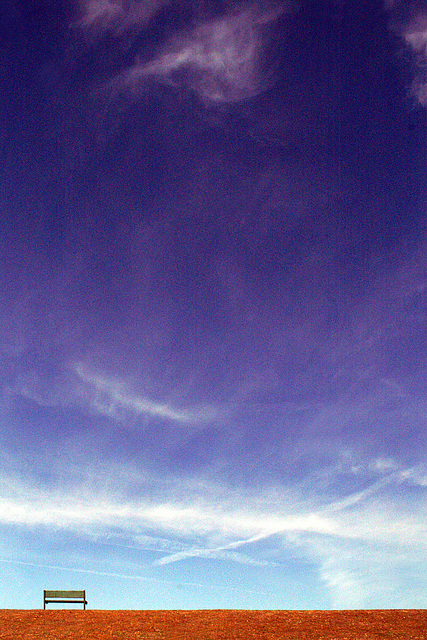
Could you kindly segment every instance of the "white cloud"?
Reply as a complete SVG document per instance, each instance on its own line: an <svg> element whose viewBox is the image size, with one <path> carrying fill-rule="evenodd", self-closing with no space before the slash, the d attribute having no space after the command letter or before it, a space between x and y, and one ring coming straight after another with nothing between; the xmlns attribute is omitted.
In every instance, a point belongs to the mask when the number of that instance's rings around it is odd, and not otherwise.
<svg viewBox="0 0 427 640"><path fill-rule="evenodd" d="M404 30L403 35L404 40L411 49L414 55L414 74L413 91L418 100L423 106L427 106L427 12L419 12L409 23Z"/></svg>
<svg viewBox="0 0 427 640"><path fill-rule="evenodd" d="M422 106L427 106L427 12L423 3L411 2L407 0L386 0L384 3L385 10L390 12L393 22L393 28L400 36L411 55L411 62L413 78L411 90L415 97Z"/></svg>
<svg viewBox="0 0 427 640"><path fill-rule="evenodd" d="M347 568L343 568L340 563L334 558L329 557L320 565L320 574L322 579L327 585L333 594L333 608L341 609L342 608L363 608L365 600L365 593L360 582L354 572Z"/></svg>
<svg viewBox="0 0 427 640"><path fill-rule="evenodd" d="M96 484L74 482L71 489L67 487L51 489L44 488L16 473L10 472L0 477L0 522L7 524L15 523L31 526L37 525L92 530L106 532L113 524L119 530L131 532L135 535L140 535L147 527L186 536L199 535L207 535L214 530L222 534L245 535L259 533L260 525L263 532L267 533L283 526L299 527L299 520L279 518L273 515L260 521L256 514L235 511L202 503L202 499L188 500L171 498L167 501L145 499L127 500L123 494L123 478L119 481L116 496L111 492L110 487L116 485L116 481L111 478L104 490L96 490Z"/></svg>
<svg viewBox="0 0 427 640"><path fill-rule="evenodd" d="M406 469L404 469L399 472L399 476L402 481L408 481L416 486L423 487L427 487L427 473L425 469L419 464L418 466Z"/></svg>
<svg viewBox="0 0 427 640"><path fill-rule="evenodd" d="M397 462L390 458L384 458L380 457L372 461L371 466L372 470L381 473L389 473L393 471L397 470L398 467Z"/></svg>
<svg viewBox="0 0 427 640"><path fill-rule="evenodd" d="M145 396L135 394L128 390L123 382L92 372L81 364L75 365L75 371L78 376L87 386L84 393L87 397L92 410L114 419L121 419L127 411L137 415L143 415L160 418L177 424L190 425L210 422L219 415L219 410L209 405L199 405L188 408L178 408L169 403L163 403L152 400Z"/></svg>
<svg viewBox="0 0 427 640"><path fill-rule="evenodd" d="M119 35L129 29L140 28L144 27L149 21L159 10L164 5L169 4L170 0L83 0L81 4L81 11L82 15L76 25L85 29L93 29L97 31L105 32L109 31Z"/></svg>
<svg viewBox="0 0 427 640"><path fill-rule="evenodd" d="M118 75L110 84L113 92L125 90L137 91L144 88L149 80L176 86L184 86L193 90L207 103L233 102L254 96L267 87L264 54L271 26L288 5L284 2L271 0L261 3L250 0L241 3L223 15L214 19L207 16L197 3L188 2L195 16L186 30L168 36L165 42L159 45L159 54L150 60L146 59L146 51L140 51L134 64ZM81 0L81 14L76 24L84 33L102 35L109 33L119 37L144 31L152 18L165 6L172 4L171 0ZM174 3L179 9L179 3Z"/></svg>
<svg viewBox="0 0 427 640"><path fill-rule="evenodd" d="M408 27L404 36L405 41L417 52L421 53L423 56L427 56L427 15L419 14L416 19L411 22Z"/></svg>
<svg viewBox="0 0 427 640"><path fill-rule="evenodd" d="M148 62L138 62L119 76L114 84L121 88L137 89L151 79L172 85L189 87L208 103L232 102L252 97L264 89L263 55L268 28L277 18L284 8L277 6L261 9L254 3L218 19L200 23L194 28L167 41L159 55Z"/></svg>

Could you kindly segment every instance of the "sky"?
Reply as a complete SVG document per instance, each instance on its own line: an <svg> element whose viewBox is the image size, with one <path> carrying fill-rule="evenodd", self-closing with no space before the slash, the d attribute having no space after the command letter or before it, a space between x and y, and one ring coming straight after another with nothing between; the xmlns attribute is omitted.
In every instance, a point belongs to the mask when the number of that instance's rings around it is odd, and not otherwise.
<svg viewBox="0 0 427 640"><path fill-rule="evenodd" d="M427 4L419 0L264 0L4 0L0 9L0 244L0 608L41 608L43 589L86 589L90 609L302 609L427 608L427 272L426 268L427 158Z"/></svg>

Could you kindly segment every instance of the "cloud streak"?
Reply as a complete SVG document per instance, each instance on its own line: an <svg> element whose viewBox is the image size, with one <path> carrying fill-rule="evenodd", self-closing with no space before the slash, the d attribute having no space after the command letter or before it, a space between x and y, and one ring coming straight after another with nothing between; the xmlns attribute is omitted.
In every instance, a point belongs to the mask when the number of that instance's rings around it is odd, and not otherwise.
<svg viewBox="0 0 427 640"><path fill-rule="evenodd" d="M21 478L9 475L1 479L2 495L0 502L0 524L5 525L18 525L26 527L39 527L70 530L86 535L103 538L110 532L131 536L137 545L146 546L145 532L157 531L163 536L176 536L189 542L195 538L204 539L207 544L202 548L188 547L167 555L158 564L166 564L192 557L220 557L241 561L238 555L229 553L243 546L247 546L278 533L310 531L322 534L334 532L334 526L328 519L316 513L294 514L289 504L284 509L290 512L283 514L276 509L272 511L243 510L234 508L231 501L209 503L193 496L184 501L172 498L166 502L147 499L128 500L119 493L114 500L111 491L103 492L91 489L87 486L73 486L72 490L62 489L49 490ZM161 553L165 551L164 545L155 544L153 549ZM224 540L223 544L211 545L209 540Z"/></svg>
<svg viewBox="0 0 427 640"><path fill-rule="evenodd" d="M105 577L111 579L118 579L163 585L171 587L177 585L176 581L161 579L157 579L152 576L119 572L120 571L103 571L95 569L76 567L64 565L46 564L39 562L34 562L5 558L0 558L0 562L9 565L14 565L72 573L83 574L89 576L96 576ZM195 587L199 589L218 590L219 586L206 582L192 582L184 580L179 580L179 587ZM243 587L237 587L230 585L221 585L221 590L234 591L244 593L253 593L267 595L272 595L271 592L263 592L253 590Z"/></svg>
<svg viewBox="0 0 427 640"><path fill-rule="evenodd" d="M185 409L176 408L169 404L157 402L145 397L131 393L126 389L125 384L112 379L106 376L91 372L81 364L76 364L75 371L79 378L95 392L93 396L89 392L91 410L114 419L121 419L124 413L130 412L138 416L146 416L170 421L176 424L191 425L209 422L219 415L215 408L206 405Z"/></svg>

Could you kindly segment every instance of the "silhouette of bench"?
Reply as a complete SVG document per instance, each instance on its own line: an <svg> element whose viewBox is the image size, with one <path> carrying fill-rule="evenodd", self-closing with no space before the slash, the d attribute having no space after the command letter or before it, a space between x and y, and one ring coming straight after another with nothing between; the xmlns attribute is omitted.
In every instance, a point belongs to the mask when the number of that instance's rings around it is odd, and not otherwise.
<svg viewBox="0 0 427 640"><path fill-rule="evenodd" d="M83 609L86 609L87 601L86 602L85 590L44 590L44 609L46 609L46 603L74 603L83 604Z"/></svg>

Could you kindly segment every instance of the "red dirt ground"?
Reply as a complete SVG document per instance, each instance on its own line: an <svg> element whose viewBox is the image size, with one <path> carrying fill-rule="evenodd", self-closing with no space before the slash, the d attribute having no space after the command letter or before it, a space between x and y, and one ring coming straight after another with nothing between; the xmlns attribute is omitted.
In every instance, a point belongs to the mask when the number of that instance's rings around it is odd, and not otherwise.
<svg viewBox="0 0 427 640"><path fill-rule="evenodd" d="M7 640L108 640L280 640L427 640L427 610L373 610L351 611L257 611L233 610L168 611L32 610L0 610L0 640Z"/></svg>

